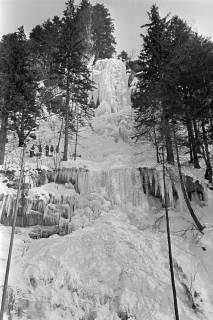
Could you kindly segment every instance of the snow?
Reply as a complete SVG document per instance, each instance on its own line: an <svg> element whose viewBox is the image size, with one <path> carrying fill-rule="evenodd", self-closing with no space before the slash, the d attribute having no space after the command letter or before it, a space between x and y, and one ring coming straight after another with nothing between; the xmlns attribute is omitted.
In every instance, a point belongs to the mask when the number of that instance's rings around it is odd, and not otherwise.
<svg viewBox="0 0 213 320"><path fill-rule="evenodd" d="M63 237L55 235L47 239L29 240L27 235L29 229L19 228L15 238L15 245L9 282L11 302L10 316L15 320L21 319L86 320L117 320L121 319L138 320L172 320L174 316L167 247L165 215L162 205L164 194L162 174L162 166L156 164L154 149L148 141L134 143L131 138L134 134L132 129L134 115L130 105L130 95L125 67L121 60L105 59L97 62L93 70L93 78L97 87L92 94L94 102L99 104L91 124L80 131L77 153L82 156L75 161L71 159L74 141L71 136L70 146L70 161L64 162L54 156L49 158L43 155L39 161L34 158L27 160L28 179L32 187L27 198L25 211L27 215L33 210L43 215L43 223L57 224L61 228L66 228L69 234ZM213 192L209 191L208 198L205 185L201 178L201 172L184 168L184 173L192 178L193 184L198 179L204 188L205 201L193 201L193 206L202 222L206 227L204 236L197 232L190 216L185 207L178 178L177 169L169 168L166 182L170 207L169 212L172 235L172 244L180 319L189 320L211 320L213 312L213 277L211 273L213 266L213 218L212 214ZM61 121L56 117L42 121L39 130L39 139L42 144L57 144ZM1 243L0 252L1 265L0 272L2 284L10 232L10 227L0 226ZM35 182L37 178L34 169L38 166L47 170L51 168L57 169L50 182L38 187ZM7 195L13 192L0 181L0 195L5 200ZM7 165L16 167L11 158ZM172 189L175 189L179 199L174 196Z"/></svg>
<svg viewBox="0 0 213 320"><path fill-rule="evenodd" d="M141 232L128 218L123 211L113 210L110 214L102 216L91 225L62 238L57 236L47 239L42 239L34 242L26 253L11 280L14 290L14 295L20 305L24 305L23 300L28 299L27 313L37 319L35 315L39 313L38 319L59 319L63 318L82 319L90 319L91 315L95 314L95 319L119 319L119 315L125 312L134 319L139 319L143 318L156 320L165 319L171 319L173 312L173 304L171 291L166 238L164 233L154 232L148 228ZM195 320L204 318L211 319L207 312L212 312L211 297L208 290L212 288L210 284L206 287L207 273L199 263L198 256L205 260L205 253L201 249L200 244L189 243L182 238L173 236L173 246L175 261L175 268L180 316L186 320ZM191 299L199 305L196 312L191 309ZM24 279L24 283L17 285L18 279L22 278L22 274ZM23 313L27 311L23 308Z"/></svg>

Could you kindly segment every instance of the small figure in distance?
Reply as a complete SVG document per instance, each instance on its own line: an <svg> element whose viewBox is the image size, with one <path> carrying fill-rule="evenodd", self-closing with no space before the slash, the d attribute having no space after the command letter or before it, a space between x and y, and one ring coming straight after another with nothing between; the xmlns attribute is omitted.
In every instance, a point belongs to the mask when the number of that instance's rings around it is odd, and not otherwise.
<svg viewBox="0 0 213 320"><path fill-rule="evenodd" d="M40 143L38 146L38 157L40 158L42 155L42 146Z"/></svg>
<svg viewBox="0 0 213 320"><path fill-rule="evenodd" d="M35 151L34 153L35 148L34 144L33 144L30 149L30 158L34 157L35 155Z"/></svg>
<svg viewBox="0 0 213 320"><path fill-rule="evenodd" d="M52 144L50 148L51 156L53 156L54 148Z"/></svg>
<svg viewBox="0 0 213 320"><path fill-rule="evenodd" d="M49 145L46 145L45 149L46 157L49 157Z"/></svg>
<svg viewBox="0 0 213 320"><path fill-rule="evenodd" d="M41 155L42 153L42 145L40 143L38 146L38 150Z"/></svg>

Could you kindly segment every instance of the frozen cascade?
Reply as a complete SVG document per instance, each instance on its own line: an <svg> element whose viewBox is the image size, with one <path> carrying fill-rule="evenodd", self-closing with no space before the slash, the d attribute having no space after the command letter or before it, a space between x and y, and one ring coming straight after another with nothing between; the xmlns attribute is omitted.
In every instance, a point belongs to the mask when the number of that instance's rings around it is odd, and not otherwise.
<svg viewBox="0 0 213 320"><path fill-rule="evenodd" d="M17 222L18 225L53 224L57 224L62 217L70 221L72 217L78 213L80 209L85 210L91 214L95 215L102 210L107 210L108 205L122 207L130 204L136 207L145 208L149 209L149 196L157 198L163 203L165 198L163 185L162 172L161 168L143 167L139 165L133 166L129 163L116 166L110 166L106 169L101 165L94 170L88 166L75 167L75 164L64 163L61 168L56 172L45 170L36 173L29 170L26 181L30 187L35 186L39 188L32 188L29 193L25 198L20 200ZM97 62L93 68L92 75L93 79L96 84L96 88L92 93L93 100L99 106L96 110L96 116L93 122L93 129L96 135L106 137L114 137L112 143L117 144L120 136L127 146L128 138L130 134L131 126L129 114L131 114L130 101L130 93L128 87L128 77L124 63L120 60L114 59L104 59ZM175 208L178 204L183 208L183 198L177 174L171 170L170 174L167 177L167 192L170 206ZM0 203L1 223L11 225L14 200L15 193L11 194L6 191L0 194ZM204 201L206 198L205 186L199 181L194 181L192 178L185 176L186 186L190 198L197 197ZM80 203L82 200L86 205L82 207Z"/></svg>
<svg viewBox="0 0 213 320"><path fill-rule="evenodd" d="M64 168L57 173L56 178L56 182L61 183L71 182L75 185L76 191L83 195L88 194L91 192L97 192L100 188L104 188L108 198L113 204L120 205L124 205L129 202L135 206L139 206L144 203L149 195L160 198L163 202L165 197L164 193L162 169L144 167L142 168L117 168L99 171L89 171L83 168L76 170ZM167 195L170 207L175 207L177 203L177 200L182 201L182 192L177 174L171 169L169 173L166 177L167 191ZM185 176L186 187L188 194L191 199L198 197L201 200L207 200L207 193L206 186L197 180L195 181L189 176Z"/></svg>
<svg viewBox="0 0 213 320"><path fill-rule="evenodd" d="M159 199L163 204L165 196L164 193L162 171L152 168L117 168L106 170L93 171L83 168L65 168L59 170L55 175L51 174L48 178L50 183L40 187L31 189L29 195L24 199L23 203L20 199L20 204L17 225L29 225L42 224L49 225L58 224L61 217L66 218L69 223L73 216L78 214L78 209L89 210L93 216L102 211L106 211L106 204L111 207L115 206L124 207L129 204L147 211L149 210L149 197L151 196ZM174 208L179 205L182 210L184 207L182 193L177 177L171 170L171 174L167 175L166 179L167 189L167 196L170 206ZM188 195L192 199L206 200L206 193L205 186L198 181L193 182L191 177L187 176L185 178ZM14 201L13 197L7 195L3 198L1 222L5 224L11 224L12 218L12 210Z"/></svg>
<svg viewBox="0 0 213 320"><path fill-rule="evenodd" d="M116 113L126 106L130 106L130 96L128 88L128 76L126 73L126 68L124 64L121 60L115 59L105 59L97 61L93 69L92 78L96 85L96 88L93 92L92 96L94 101L96 105L98 104L99 106L96 113L97 116L104 113Z"/></svg>

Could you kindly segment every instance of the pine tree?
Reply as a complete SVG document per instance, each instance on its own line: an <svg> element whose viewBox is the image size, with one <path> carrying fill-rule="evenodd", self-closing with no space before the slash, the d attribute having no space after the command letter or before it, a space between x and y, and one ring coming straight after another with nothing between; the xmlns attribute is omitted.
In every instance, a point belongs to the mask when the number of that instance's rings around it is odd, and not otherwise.
<svg viewBox="0 0 213 320"><path fill-rule="evenodd" d="M1 63L0 68L2 77L6 79L3 92L2 98L1 113L4 120L2 123L5 127L4 131L3 146L4 143L8 126L10 130L16 131L19 139L19 146L22 146L32 130L32 129L36 127L36 121L40 114L40 109L37 104L36 97L38 87L37 82L37 76L27 39L26 38L23 27L20 27L17 32L3 36L1 51ZM4 150L4 145L1 149Z"/></svg>
<svg viewBox="0 0 213 320"><path fill-rule="evenodd" d="M213 69L212 65L213 57L212 49L213 45L210 40L199 36L195 33L191 32L187 41L185 41L181 48L174 54L170 66L173 70L170 74L170 78L177 77L176 91L179 91L179 104L175 107L174 105L172 112L174 117L185 126L188 133L188 146L190 150L190 159L193 163L195 168L200 168L198 156L199 153L203 155L209 175L209 179L212 180L212 167L209 152L209 147L208 128L211 124L211 105L213 88L212 83Z"/></svg>
<svg viewBox="0 0 213 320"><path fill-rule="evenodd" d="M84 48L84 54L86 58L90 59L92 56L92 6L88 0L82 0L77 9L76 16L77 14L77 19L79 26L81 30L80 32L81 40L83 44Z"/></svg>
<svg viewBox="0 0 213 320"><path fill-rule="evenodd" d="M181 55L181 49L188 40L190 36L190 29L182 20L175 16L170 19L167 17L160 18L158 6L154 5L148 14L151 22L143 26L147 28L147 34L141 35L143 39L143 46L139 58L139 64L141 68L140 72L138 73L139 83L138 89L133 97L133 105L136 110L136 125L137 135L140 136L143 132L143 126L147 124L147 115L144 121L144 113L146 113L146 109L151 110L147 113L158 120L159 128L162 128L163 118L166 123L167 130L160 132L165 135L167 157L167 161L174 165L174 158L172 137L171 130L171 122L175 114L175 110L180 110L183 106L183 94L179 86L180 68L179 55ZM148 121L148 123L155 125L152 121Z"/></svg>
<svg viewBox="0 0 213 320"><path fill-rule="evenodd" d="M42 24L37 26L33 28L30 34L30 41L31 49L34 54L34 58L36 62L37 67L40 73L40 80L46 80L47 84L51 84L55 82L50 80L54 80L55 73L57 73L57 66L55 58L58 49L57 49L59 37L61 26L61 20L57 15L51 20L49 19Z"/></svg>
<svg viewBox="0 0 213 320"><path fill-rule="evenodd" d="M78 104L82 110L86 110L89 103L88 101L89 97L89 92L92 88L92 82L90 79L90 74L87 65L88 61L85 55L86 48L84 39L82 39L82 27L80 23L81 19L78 11L77 11L73 0L69 0L66 4L66 8L62 20L62 26L60 36L57 59L57 62L59 66L59 75L60 79L59 85L62 90L64 90L65 98L65 104L62 111L64 115L65 123L65 131L64 152L63 159L65 162L68 158L69 133L70 127L73 128L75 105Z"/></svg>
<svg viewBox="0 0 213 320"><path fill-rule="evenodd" d="M129 60L128 53L124 50L120 51L122 52L117 56L117 58L122 60L124 62Z"/></svg>
<svg viewBox="0 0 213 320"><path fill-rule="evenodd" d="M93 44L94 62L95 63L98 59L111 58L115 52L115 48L116 42L114 36L113 37L114 27L113 22L108 9L103 6L105 5L97 3L93 8L92 17L92 36Z"/></svg>
<svg viewBox="0 0 213 320"><path fill-rule="evenodd" d="M167 17L161 18L159 14L159 10L157 6L153 5L148 15L151 22L141 27L147 27L147 34L145 35L141 34L143 41L143 48L141 51L139 58L139 63L141 67L141 71L139 74L139 87L134 97L133 95L133 106L136 110L136 129L139 135L141 135L140 131L143 124L143 119L142 114L144 114L144 108L149 105L151 109L151 114L162 114L161 117L164 118L167 123L167 131L164 132L166 141L167 161L173 164L174 163L174 159L170 127L170 122L167 102L165 98L165 67L168 63L171 45L170 41L171 39L168 34L169 22Z"/></svg>

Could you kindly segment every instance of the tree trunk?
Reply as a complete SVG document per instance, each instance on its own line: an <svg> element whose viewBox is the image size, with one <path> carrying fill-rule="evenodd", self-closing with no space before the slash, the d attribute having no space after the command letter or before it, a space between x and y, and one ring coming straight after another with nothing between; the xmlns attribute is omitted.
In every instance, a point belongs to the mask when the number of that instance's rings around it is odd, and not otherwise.
<svg viewBox="0 0 213 320"><path fill-rule="evenodd" d="M63 161L67 161L68 159L68 151L69 133L69 112L70 94L69 78L69 74L67 77L66 94L66 102L65 106L66 110L65 119L65 131L64 148Z"/></svg>
<svg viewBox="0 0 213 320"><path fill-rule="evenodd" d="M210 138L212 141L213 143L213 112L210 108L209 113L210 127Z"/></svg>
<svg viewBox="0 0 213 320"><path fill-rule="evenodd" d="M1 119L0 137L0 165L2 165L4 164L5 152L6 143L7 135L8 116L7 114L2 114Z"/></svg>
<svg viewBox="0 0 213 320"><path fill-rule="evenodd" d="M58 143L56 149L56 153L59 153L60 151L60 146L61 136L63 128L63 120L65 119L62 118L61 126L59 136Z"/></svg>
<svg viewBox="0 0 213 320"><path fill-rule="evenodd" d="M165 119L165 128L164 132L166 145L167 157L167 162L171 164L174 164L174 157L172 141L171 134L170 124L168 119Z"/></svg>
<svg viewBox="0 0 213 320"><path fill-rule="evenodd" d="M157 163L160 163L159 149L158 146L157 137L155 127L153 128L154 136L154 144L156 149L156 153Z"/></svg>
<svg viewBox="0 0 213 320"><path fill-rule="evenodd" d="M77 152L78 137L78 130L79 122L78 115L76 112L77 119L76 128L76 132L75 147L74 156L74 160L76 160Z"/></svg>
<svg viewBox="0 0 213 320"><path fill-rule="evenodd" d="M174 307L175 315L175 320L179 320L179 314L178 307L177 296L175 280L173 262L172 250L171 241L170 228L169 215L168 206L167 195L166 180L165 178L166 174L165 161L164 150L164 145L163 147L162 153L163 165L163 175L164 195L165 209L166 217L167 237L168 248L169 258L170 272L172 288L173 296Z"/></svg>
<svg viewBox="0 0 213 320"><path fill-rule="evenodd" d="M208 144L208 140L206 131L204 121L202 120L201 124L202 128L203 138L205 151L206 159L206 167L208 168L206 168L208 172L208 180L212 183L213 172L211 162L209 150Z"/></svg>
<svg viewBox="0 0 213 320"><path fill-rule="evenodd" d="M197 120L193 120L193 123L195 135L195 144L197 151L197 153L201 153L201 149L200 136L198 125L196 121Z"/></svg>
<svg viewBox="0 0 213 320"><path fill-rule="evenodd" d="M179 175L181 187L184 198L185 201L190 214L196 225L199 231L202 232L202 231L205 227L200 223L196 215L195 214L190 202L185 186L183 179L181 167L178 148L175 132L175 130L173 127L174 142L176 151L177 161Z"/></svg>
<svg viewBox="0 0 213 320"><path fill-rule="evenodd" d="M188 126L189 132L191 138L191 142L193 157L194 164L194 168L200 168L198 156L196 142L194 136L193 128L192 126L192 122L189 118L188 122Z"/></svg>
<svg viewBox="0 0 213 320"><path fill-rule="evenodd" d="M25 151L25 147L24 145L22 152L21 162L20 175L19 179L18 188L16 196L15 204L13 212L13 216L12 229L11 233L9 249L7 261L4 283L2 294L2 298L0 316L0 320L4 320L4 313L7 295L8 283L10 268L12 255L14 238L15 233L16 221L18 209L19 200L21 191L23 177L24 171Z"/></svg>
<svg viewBox="0 0 213 320"><path fill-rule="evenodd" d="M188 139L189 146L190 156L190 161L188 162L193 163L194 163L193 153L192 148L192 141L191 134L188 121L187 120L186 127L187 125Z"/></svg>

